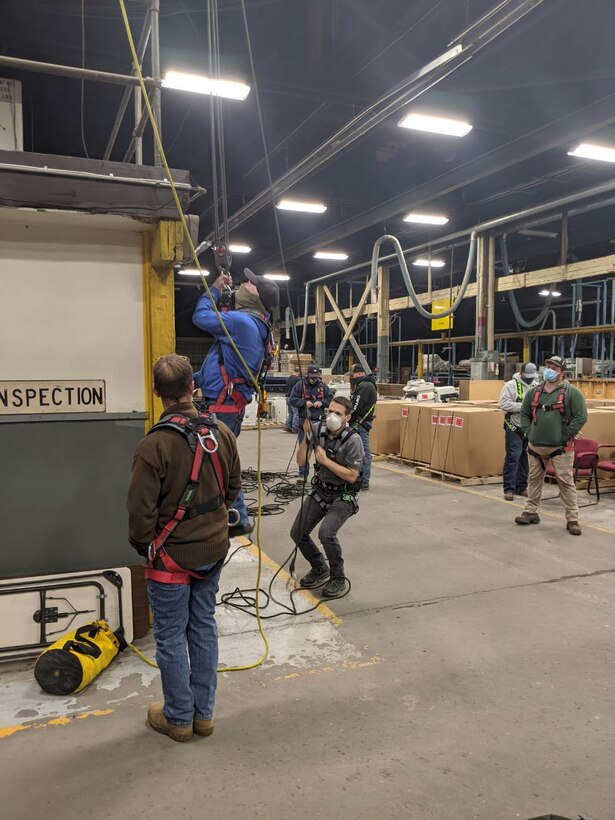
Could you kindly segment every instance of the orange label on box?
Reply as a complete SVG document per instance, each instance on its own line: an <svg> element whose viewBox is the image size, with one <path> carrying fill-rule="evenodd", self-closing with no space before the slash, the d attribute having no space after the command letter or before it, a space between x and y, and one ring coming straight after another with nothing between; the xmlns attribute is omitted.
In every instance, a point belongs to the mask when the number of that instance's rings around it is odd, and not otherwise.
<svg viewBox="0 0 615 820"><path fill-rule="evenodd" d="M447 426L452 426L453 424L453 416L449 416L446 418L446 422Z"/></svg>
<svg viewBox="0 0 615 820"><path fill-rule="evenodd" d="M464 419L459 417L455 418L455 427L458 428L463 428L464 424Z"/></svg>
<svg viewBox="0 0 615 820"><path fill-rule="evenodd" d="M432 425L438 425L438 416L436 415L432 415L431 417L431 421Z"/></svg>
<svg viewBox="0 0 615 820"><path fill-rule="evenodd" d="M407 417L409 413L409 412L408 408L402 408L401 413L402 417Z"/></svg>

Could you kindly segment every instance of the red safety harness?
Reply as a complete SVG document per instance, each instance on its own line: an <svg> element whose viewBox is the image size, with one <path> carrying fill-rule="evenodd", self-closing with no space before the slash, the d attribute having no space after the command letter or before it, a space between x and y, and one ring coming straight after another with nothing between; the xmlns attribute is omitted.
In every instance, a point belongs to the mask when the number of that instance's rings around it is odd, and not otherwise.
<svg viewBox="0 0 615 820"><path fill-rule="evenodd" d="M210 411L214 413L240 413L251 401L242 392L236 389L236 385L252 385L252 382L244 377L230 378L225 366L222 343L218 343L218 362L223 386L214 403L209 406ZM243 311L249 313L264 323L268 329L268 337L265 346L264 356L259 371L257 381L260 388L264 384L266 375L273 361L274 343L271 326L263 314Z"/></svg>
<svg viewBox="0 0 615 820"><path fill-rule="evenodd" d="M203 580L214 575L223 561L218 562L212 569L205 573L199 573L180 567L168 554L164 546L167 540L181 522L214 511L224 504L225 492L222 468L218 452L218 442L214 432L217 427L214 416L205 412L194 418L181 415L168 415L150 429L148 434L161 429L173 429L184 436L194 455L189 481L174 515L165 525L148 547L148 563L145 573L147 579L161 583L174 584L189 584L194 580ZM213 499L203 504L190 506L200 484L201 472L205 454L212 467L218 487L218 495ZM157 558L165 569L154 569L154 562Z"/></svg>
<svg viewBox="0 0 615 820"><path fill-rule="evenodd" d="M544 384L540 388L536 388L533 396L531 409L533 425L537 423L537 416L538 408L541 407L542 411L559 411L565 423L569 422L565 409L565 398L567 385L560 386L556 400L552 405L539 405L540 398L544 391ZM545 462L556 456L569 452L574 449L574 440L570 439L568 444L557 449L548 455L542 456L529 447L527 453L541 460L544 468Z"/></svg>

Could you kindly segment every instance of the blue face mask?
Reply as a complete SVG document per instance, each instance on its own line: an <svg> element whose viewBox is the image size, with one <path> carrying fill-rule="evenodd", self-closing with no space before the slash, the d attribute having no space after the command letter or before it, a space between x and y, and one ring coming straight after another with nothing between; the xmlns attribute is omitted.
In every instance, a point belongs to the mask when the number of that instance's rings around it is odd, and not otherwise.
<svg viewBox="0 0 615 820"><path fill-rule="evenodd" d="M558 373L549 367L544 370L544 376L545 380L549 382L553 382L557 381L558 377Z"/></svg>

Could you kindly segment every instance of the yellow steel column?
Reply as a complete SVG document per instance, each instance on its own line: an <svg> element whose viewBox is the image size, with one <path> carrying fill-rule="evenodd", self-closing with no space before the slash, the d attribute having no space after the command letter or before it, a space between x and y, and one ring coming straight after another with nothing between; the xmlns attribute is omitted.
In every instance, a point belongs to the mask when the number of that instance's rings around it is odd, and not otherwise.
<svg viewBox="0 0 615 820"><path fill-rule="evenodd" d="M162 221L156 227L154 233L143 235L143 287L144 369L146 420L146 431L154 424L162 412L162 403L154 396L152 386L152 368L155 361L162 355L175 352L174 278L172 272L172 266L183 257L182 237L184 233L180 222Z"/></svg>

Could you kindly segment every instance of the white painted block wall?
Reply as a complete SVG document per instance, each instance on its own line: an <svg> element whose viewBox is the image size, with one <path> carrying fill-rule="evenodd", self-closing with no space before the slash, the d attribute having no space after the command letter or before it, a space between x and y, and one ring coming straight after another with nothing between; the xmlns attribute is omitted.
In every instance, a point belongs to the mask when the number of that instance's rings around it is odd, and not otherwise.
<svg viewBox="0 0 615 820"><path fill-rule="evenodd" d="M102 379L106 381L107 413L143 412L145 408L144 387L143 310L141 231L146 227L134 220L111 216L0 209L0 380L57 380Z"/></svg>

